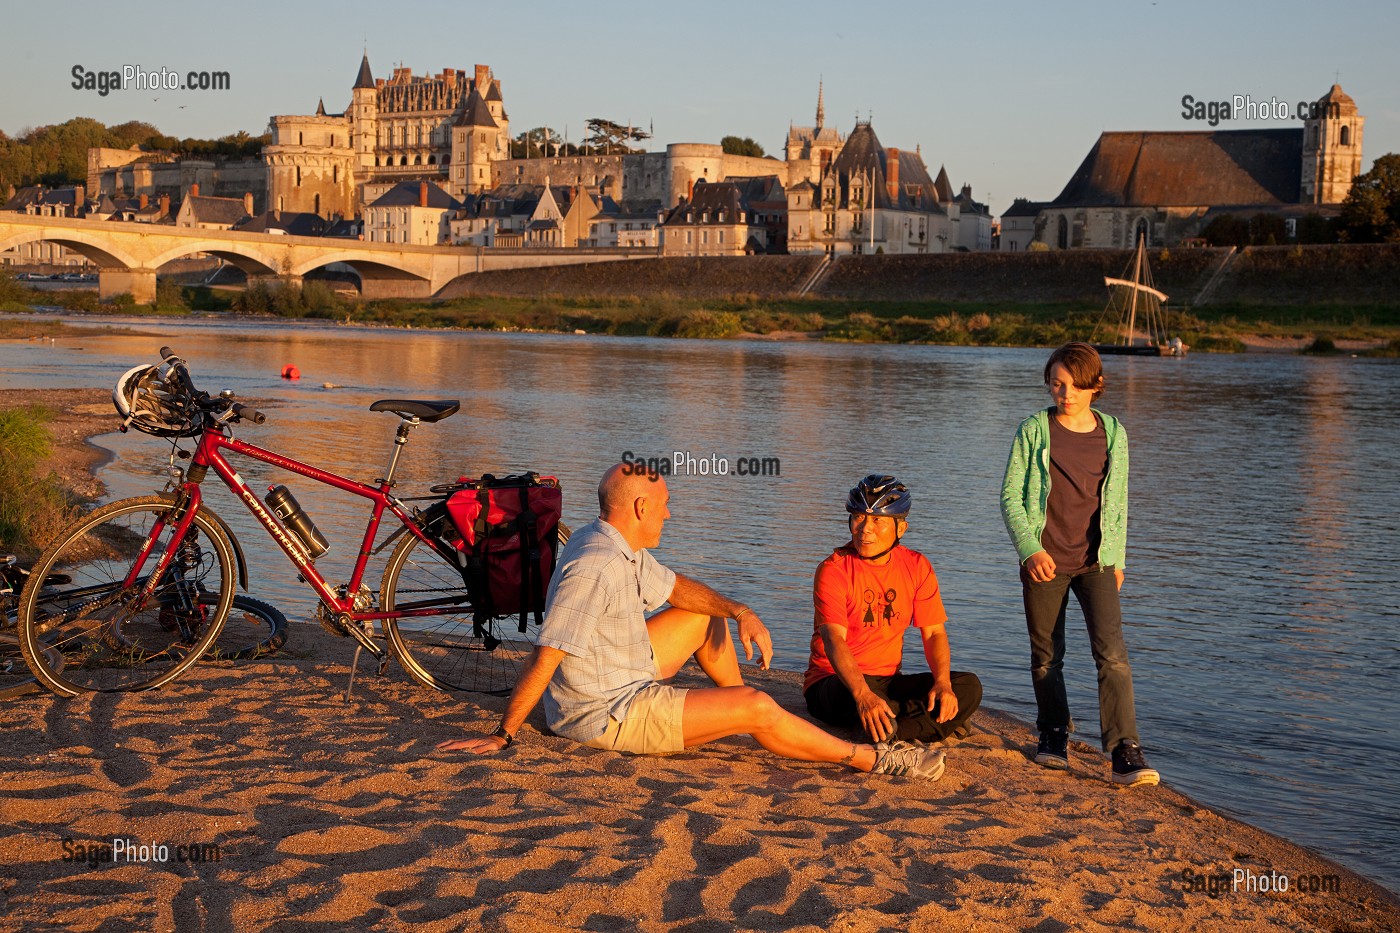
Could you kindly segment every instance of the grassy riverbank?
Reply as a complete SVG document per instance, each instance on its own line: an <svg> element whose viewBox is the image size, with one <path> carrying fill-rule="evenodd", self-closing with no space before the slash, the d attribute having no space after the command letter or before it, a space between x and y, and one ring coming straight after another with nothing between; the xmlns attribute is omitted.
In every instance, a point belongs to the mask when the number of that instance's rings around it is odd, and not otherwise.
<svg viewBox="0 0 1400 933"><path fill-rule="evenodd" d="M0 407L0 488L0 551L29 555L36 554L42 542L42 529L62 527L71 517L71 506L64 487L46 467L52 447L47 425L54 418L50 409L37 405L23 405L12 407Z"/></svg>
<svg viewBox="0 0 1400 933"><path fill-rule="evenodd" d="M858 257L840 260L809 295L794 297L818 268L819 257L743 257L656 260L483 273L454 280L435 300L361 300L343 291L345 284L311 279L296 287L258 285L243 291L184 286L163 278L153 306L134 306L128 297L103 303L93 291L37 291L0 273L0 310L60 307L77 311L175 315L204 311L325 319L347 324L705 338L758 337L979 346L1054 346L1072 339L1092 339L1102 313L1102 276L1117 273L1124 257L1115 251L1070 251L1049 253ZM1172 331L1199 352L1240 352L1251 347L1294 349L1332 344L1350 352L1379 350L1394 356L1400 336L1400 304L1390 300L1400 286L1400 247L1312 247L1252 250L1238 256L1211 303L1171 312ZM1177 296L1196 297L1228 258L1222 250L1158 250L1151 256L1159 285Z"/></svg>
<svg viewBox="0 0 1400 933"><path fill-rule="evenodd" d="M384 300L362 301L335 293L321 282L302 287L270 289L244 314L315 319L360 325L701 338L763 337L972 346L1055 346L1072 339L1090 339L1102 309L1073 302L1028 303L883 301L761 298L746 295L710 300L666 296L637 298L509 297L472 296L439 301ZM1174 329L1196 352L1243 352L1254 338L1291 340L1305 346L1318 339L1378 347L1400 340L1400 324L1396 309L1381 306L1251 307L1225 305L1172 313ZM195 312L240 313L239 293L187 287L178 306L111 305L92 301L66 302L64 293L45 293L42 310L77 305L80 312L180 316ZM0 323L0 339L73 334L77 329L59 322L14 322Z"/></svg>
<svg viewBox="0 0 1400 933"><path fill-rule="evenodd" d="M449 328L703 338L804 336L824 340L976 346L1056 346L1071 339L1090 339L1103 309L1078 302L887 301L811 298L793 299L741 295L716 299L696 299L670 295L613 298L468 296L433 302L395 300L362 302L336 296L320 288L309 302L290 289L272 292L265 310L286 316L328 319L353 324L427 328ZM1394 308L1363 306L1301 308L1220 306L1172 314L1174 331L1198 352L1242 352L1253 337L1284 338L1309 343L1317 338L1379 346L1400 339L1400 314ZM192 296L191 304L205 310L232 310L234 303L218 296Z"/></svg>

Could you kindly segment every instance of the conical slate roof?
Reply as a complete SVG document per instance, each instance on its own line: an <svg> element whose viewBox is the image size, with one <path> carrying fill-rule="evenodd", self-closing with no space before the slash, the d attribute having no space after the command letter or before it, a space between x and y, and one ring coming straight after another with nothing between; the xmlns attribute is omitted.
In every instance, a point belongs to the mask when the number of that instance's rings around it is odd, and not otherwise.
<svg viewBox="0 0 1400 933"><path fill-rule="evenodd" d="M367 56L365 52L355 84L353 85L353 89L361 89L366 88L371 89L375 88L375 82L373 78Z"/></svg>
<svg viewBox="0 0 1400 933"><path fill-rule="evenodd" d="M935 179L934 186L936 195L940 203L947 203L954 200L950 181L944 166L940 166L940 171Z"/></svg>

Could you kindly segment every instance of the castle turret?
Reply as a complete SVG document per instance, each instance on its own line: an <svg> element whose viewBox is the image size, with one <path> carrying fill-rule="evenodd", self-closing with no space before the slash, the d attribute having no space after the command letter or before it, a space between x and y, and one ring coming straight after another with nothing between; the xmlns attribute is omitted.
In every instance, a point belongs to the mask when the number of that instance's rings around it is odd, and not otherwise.
<svg viewBox="0 0 1400 933"><path fill-rule="evenodd" d="M376 160L376 150L378 139L378 106L376 85L365 53L352 91L351 120L351 131L352 147L358 170L373 170Z"/></svg>
<svg viewBox="0 0 1400 933"><path fill-rule="evenodd" d="M1337 204L1345 199L1356 176L1362 172L1362 136L1365 120L1359 113L1354 100L1341 89L1339 84L1334 84L1328 93L1313 104L1308 118L1304 122L1304 133L1301 174L1301 202L1309 204Z"/></svg>
<svg viewBox="0 0 1400 933"><path fill-rule="evenodd" d="M491 86L490 78L482 78L479 65L477 79L452 127L452 139L450 193L459 200L469 194L478 193L492 186L492 163L509 157L505 130L494 118L479 88Z"/></svg>

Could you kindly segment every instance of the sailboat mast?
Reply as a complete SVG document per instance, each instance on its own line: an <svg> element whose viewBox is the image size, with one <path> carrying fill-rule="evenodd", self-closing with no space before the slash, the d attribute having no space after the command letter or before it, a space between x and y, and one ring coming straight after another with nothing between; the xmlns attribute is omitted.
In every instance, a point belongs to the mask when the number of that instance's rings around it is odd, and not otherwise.
<svg viewBox="0 0 1400 933"><path fill-rule="evenodd" d="M1143 240L1139 237L1136 252L1133 278L1134 286L1130 301L1130 313L1127 333L1125 340L1125 345L1132 346L1135 329L1135 316L1138 290L1136 286L1141 284L1141 272L1143 256Z"/></svg>

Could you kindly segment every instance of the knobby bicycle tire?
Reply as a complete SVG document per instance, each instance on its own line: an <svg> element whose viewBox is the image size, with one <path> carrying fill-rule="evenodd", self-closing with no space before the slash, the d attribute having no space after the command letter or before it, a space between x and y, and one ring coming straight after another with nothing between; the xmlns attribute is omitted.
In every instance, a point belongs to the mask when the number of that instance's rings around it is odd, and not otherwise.
<svg viewBox="0 0 1400 933"><path fill-rule="evenodd" d="M502 696L510 693L534 648L539 628L531 618L522 633L518 615L476 623L461 572L456 566L415 536L405 535L394 549L387 563L380 591L380 606L386 612L414 605L442 606L441 614L400 619L388 618L382 622L391 647L404 668L418 681L439 690L474 692ZM570 530L560 522L558 534L560 547L569 540Z"/></svg>
<svg viewBox="0 0 1400 933"><path fill-rule="evenodd" d="M149 578L172 537L172 497L148 496L121 500L99 508L66 529L35 564L20 599L17 615L21 651L41 685L60 695L75 696L84 691L113 692L159 687L181 675L216 639L235 597L234 551L216 515L201 506L176 556L153 586ZM141 551L157 528L161 530L132 587L124 586ZM62 654L62 669L50 663L46 643ZM38 582L63 574L71 582L55 586ZM212 606L198 602L204 592L218 594Z"/></svg>
<svg viewBox="0 0 1400 933"><path fill-rule="evenodd" d="M201 656L201 661L234 661L255 659L272 655L285 644L288 633L288 623L284 614L272 604L239 593L234 597L230 611L215 642ZM218 594L205 593L200 596L201 604L214 605Z"/></svg>

